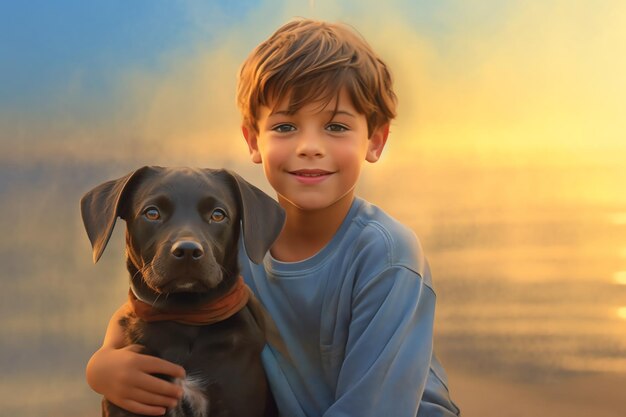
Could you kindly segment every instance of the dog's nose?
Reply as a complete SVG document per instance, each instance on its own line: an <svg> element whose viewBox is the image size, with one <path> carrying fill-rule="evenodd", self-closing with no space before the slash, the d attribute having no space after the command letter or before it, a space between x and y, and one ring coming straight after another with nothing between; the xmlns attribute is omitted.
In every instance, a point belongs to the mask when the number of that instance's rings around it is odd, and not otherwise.
<svg viewBox="0 0 626 417"><path fill-rule="evenodd" d="M187 240L181 240L183 241L178 241L173 244L171 251L172 256L177 259L189 259L198 260L203 257L204 251L202 247L198 242Z"/></svg>

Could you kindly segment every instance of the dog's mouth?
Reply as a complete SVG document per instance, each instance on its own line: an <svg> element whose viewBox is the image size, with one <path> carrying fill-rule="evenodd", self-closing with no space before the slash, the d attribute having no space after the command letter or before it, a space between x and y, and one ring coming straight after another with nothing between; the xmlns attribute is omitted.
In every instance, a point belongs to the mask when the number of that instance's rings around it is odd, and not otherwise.
<svg viewBox="0 0 626 417"><path fill-rule="evenodd" d="M161 294L194 293L205 293L210 291L217 287L223 280L223 273L220 267L188 268L184 267L174 268L170 268L160 264L159 262L152 262L148 268L144 268L142 278L146 286L156 293Z"/></svg>
<svg viewBox="0 0 626 417"><path fill-rule="evenodd" d="M144 273L142 277L136 276L131 284L133 292L139 299L152 305L158 308L168 309L175 308L193 308L198 305L202 304L215 293L216 288L222 281L221 277L215 284L209 283L206 278L197 278L189 275L182 277L177 277L166 280L154 273Z"/></svg>
<svg viewBox="0 0 626 417"><path fill-rule="evenodd" d="M214 287L209 287L206 282L202 282L197 280L186 282L180 282L180 280L173 280L169 283L168 283L162 287L162 292L169 293L201 293L209 291Z"/></svg>
<svg viewBox="0 0 626 417"><path fill-rule="evenodd" d="M213 291L195 292L187 292L183 291L171 292L157 292L150 289L152 291L146 291L145 283L138 288L134 285L131 285L131 289L137 298L153 307L163 311L179 311L192 310L197 307L206 303L212 296Z"/></svg>
<svg viewBox="0 0 626 417"><path fill-rule="evenodd" d="M170 292L202 292L203 289L206 289L206 286L202 285L198 282L188 282L184 283L175 283L175 288Z"/></svg>
<svg viewBox="0 0 626 417"><path fill-rule="evenodd" d="M205 293L217 287L222 280L221 276L218 278L209 279L206 277L195 277L191 276L177 277L169 277L166 279L152 274L144 277L144 280L147 286L157 293L165 294L182 293Z"/></svg>

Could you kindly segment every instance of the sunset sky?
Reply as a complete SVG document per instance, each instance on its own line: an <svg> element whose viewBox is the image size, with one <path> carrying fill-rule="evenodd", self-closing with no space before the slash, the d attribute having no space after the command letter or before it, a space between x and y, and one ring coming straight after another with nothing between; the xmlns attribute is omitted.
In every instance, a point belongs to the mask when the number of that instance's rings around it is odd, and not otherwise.
<svg viewBox="0 0 626 417"><path fill-rule="evenodd" d="M626 3L617 0L597 2L495 0L478 2L397 0L393 1L157 1L133 0L96 2L39 0L26 2L4 2L0 8L0 158L75 157L95 159L120 158L132 154L141 160L166 156L181 163L198 164L218 154L222 158L245 158L245 148L239 132L239 117L234 103L235 73L249 51L285 21L297 16L344 21L356 27L392 67L400 101L399 116L392 128L392 142L387 151L397 161L419 159L522 164L569 164L573 161L615 162L626 149L626 54L622 53L626 40Z"/></svg>

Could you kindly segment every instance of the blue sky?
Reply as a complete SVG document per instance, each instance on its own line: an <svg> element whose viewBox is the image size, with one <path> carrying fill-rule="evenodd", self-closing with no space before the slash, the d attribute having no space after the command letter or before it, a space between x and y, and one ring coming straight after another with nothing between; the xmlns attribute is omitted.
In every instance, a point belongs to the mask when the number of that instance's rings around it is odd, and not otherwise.
<svg viewBox="0 0 626 417"><path fill-rule="evenodd" d="M248 26L243 29L250 32L251 46L258 40L254 32L276 26L286 19L283 11L289 3L298 5L294 10L305 13L332 3L335 15L360 19L364 16L376 15L377 11L370 5L359 7L359 2L347 1L332 2L247 0L243 1L226 1L109 0L96 2L76 0L35 0L31 1L4 1L0 6L0 48L3 58L0 62L0 104L13 110L41 105L48 94L55 95L55 89L72 77L81 76L88 94L106 94L117 74L130 68L150 68L158 71L163 53L173 50L184 54L186 48L193 48L200 42L209 47L224 29L239 25L245 20L253 24L258 28ZM506 8L508 2L483 2L481 6L468 6L453 0L435 2L396 1L387 3L390 9L400 9L404 18L412 23L417 31L430 37L432 42L445 42L446 36L450 36L469 25L488 28ZM253 14L261 11L263 17L255 22Z"/></svg>
<svg viewBox="0 0 626 417"><path fill-rule="evenodd" d="M5 104L10 103L14 106L35 104L74 74L85 73L92 91L105 91L111 81L112 75L129 67L154 67L159 65L159 58L163 52L175 48L180 50L197 38L199 29L192 21L190 10L193 6L204 7L204 13L210 9L199 2L128 0L117 0L94 2L75 0L50 1L39 0L35 1L2 2L0 9L0 50L4 56L0 65L0 101ZM253 6L253 1L235 2L221 1L211 8L213 19L207 22L207 29L225 25ZM211 42L211 31L205 32L207 42Z"/></svg>

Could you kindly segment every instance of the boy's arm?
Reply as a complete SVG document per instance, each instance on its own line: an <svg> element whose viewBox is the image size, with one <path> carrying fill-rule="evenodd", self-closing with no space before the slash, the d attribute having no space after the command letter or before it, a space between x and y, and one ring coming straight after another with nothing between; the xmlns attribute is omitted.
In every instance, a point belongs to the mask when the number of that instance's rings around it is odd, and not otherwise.
<svg viewBox="0 0 626 417"><path fill-rule="evenodd" d="M186 376L183 368L177 365L156 357L141 354L141 346L137 345L124 346L125 342L124 333L119 321L127 312L126 306L122 306L114 314L109 322L103 344L93 355L87 364L86 373L87 381L93 390L101 394L111 402L131 412L146 415L163 415L168 407L175 406L182 394L181 388L174 384L153 376L152 374L162 374L180 378Z"/></svg>
<svg viewBox="0 0 626 417"><path fill-rule="evenodd" d="M404 266L391 266L357 289L353 296L352 317L346 349L337 384L335 401L323 417L348 416L372 417L376 416L415 417L421 404L425 409L432 405L421 403L429 376L432 352L435 296L431 288L427 286L421 276ZM455 416L453 412L443 413L446 409L433 404L442 416Z"/></svg>

